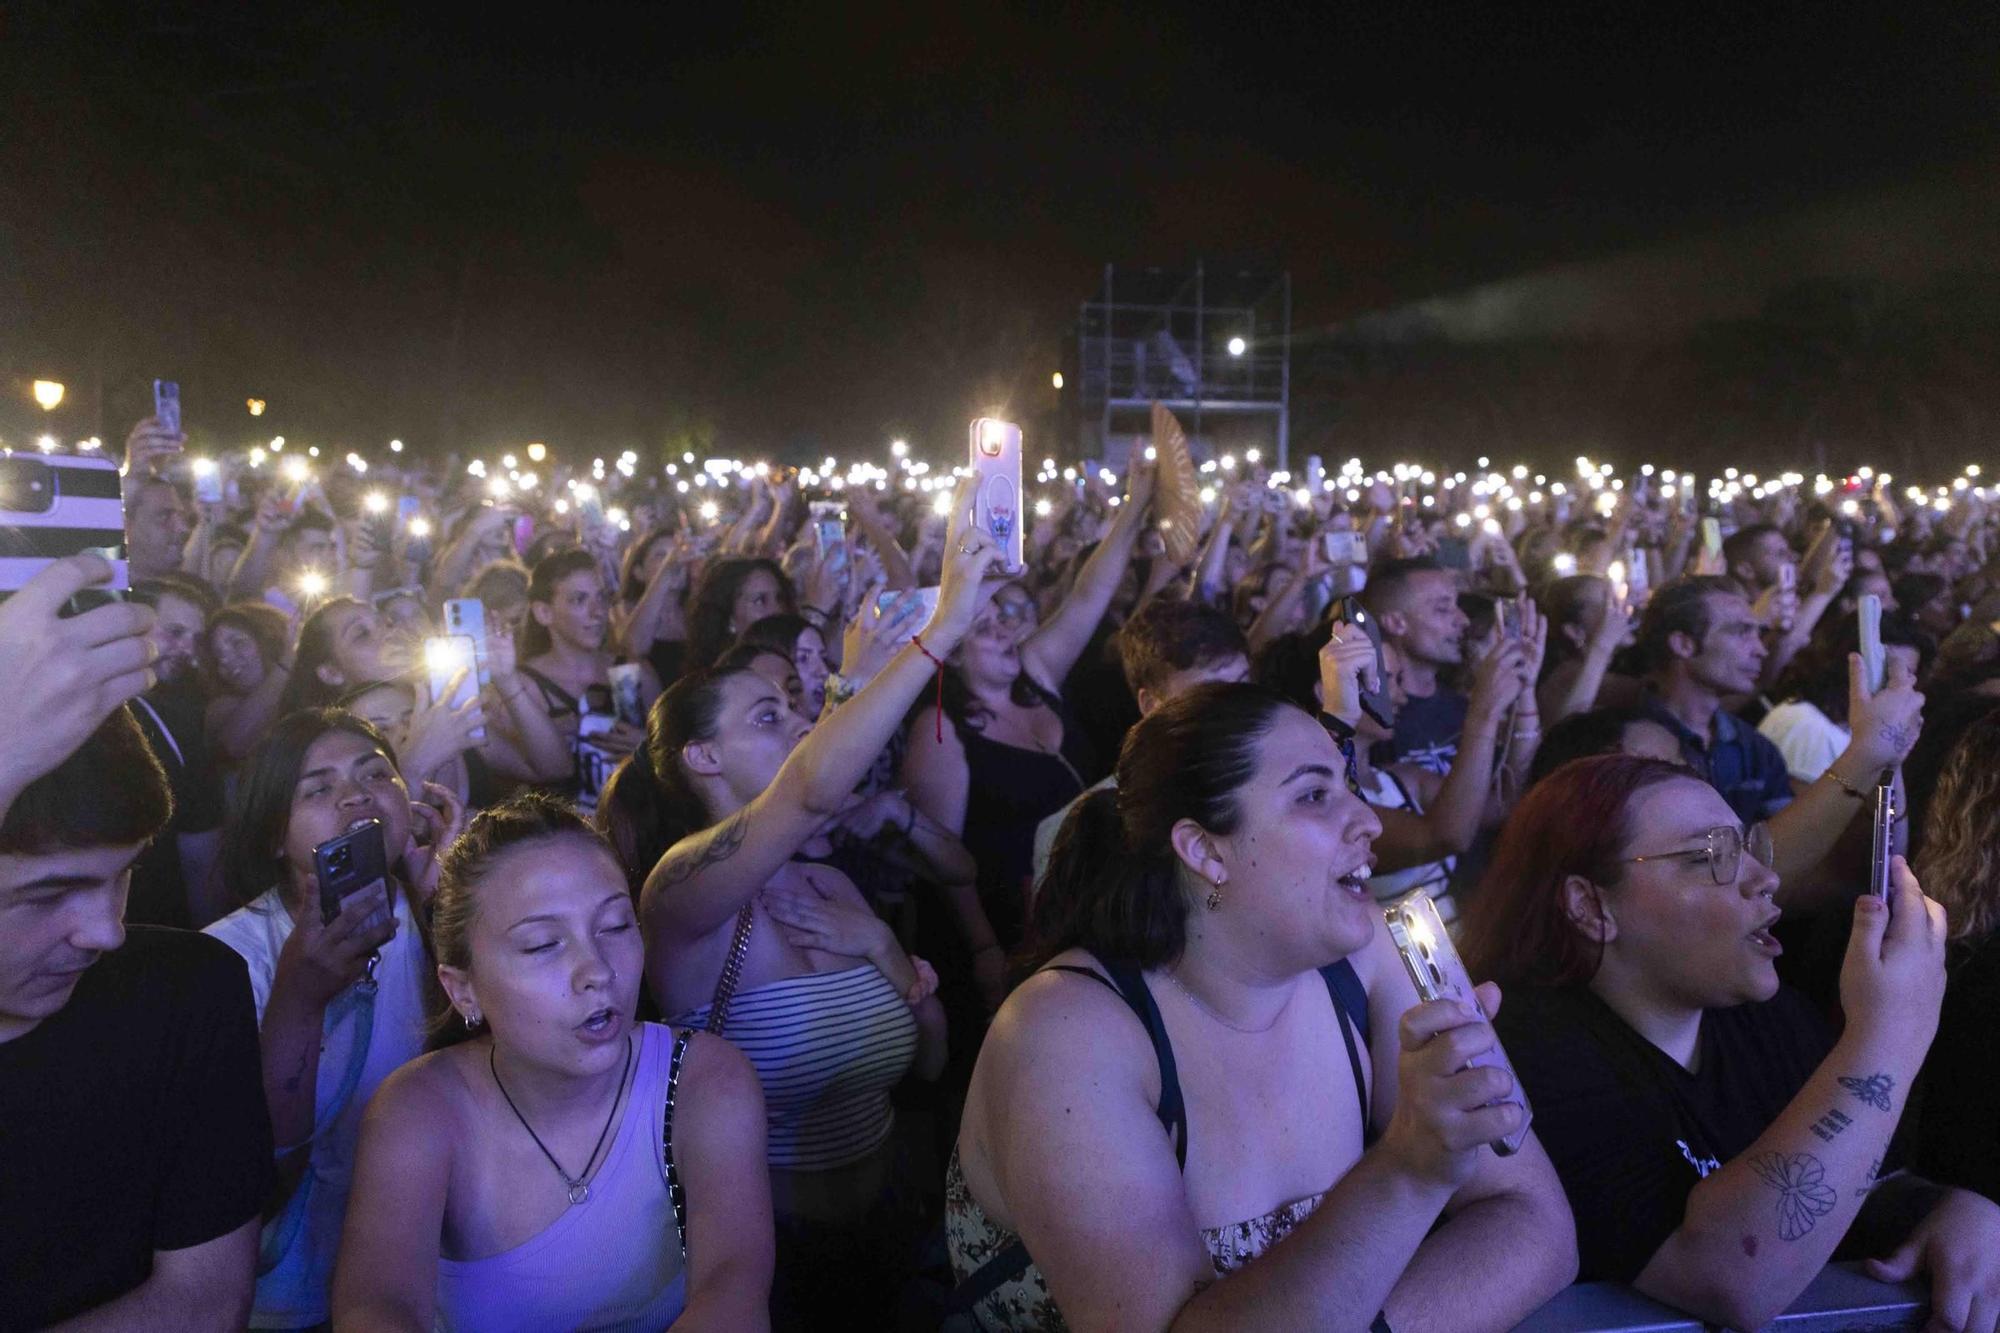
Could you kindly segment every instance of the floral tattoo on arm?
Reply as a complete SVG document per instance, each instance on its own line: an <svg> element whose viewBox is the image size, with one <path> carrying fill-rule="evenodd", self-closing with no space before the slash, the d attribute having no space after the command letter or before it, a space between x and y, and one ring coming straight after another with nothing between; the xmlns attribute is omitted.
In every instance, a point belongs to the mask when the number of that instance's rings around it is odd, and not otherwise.
<svg viewBox="0 0 2000 1333"><path fill-rule="evenodd" d="M1762 1153L1751 1159L1750 1164L1763 1182L1779 1194L1776 1207L1780 1237L1787 1242L1796 1241L1809 1233L1820 1219L1832 1211L1838 1200L1837 1191L1826 1184L1824 1166L1811 1154Z"/></svg>

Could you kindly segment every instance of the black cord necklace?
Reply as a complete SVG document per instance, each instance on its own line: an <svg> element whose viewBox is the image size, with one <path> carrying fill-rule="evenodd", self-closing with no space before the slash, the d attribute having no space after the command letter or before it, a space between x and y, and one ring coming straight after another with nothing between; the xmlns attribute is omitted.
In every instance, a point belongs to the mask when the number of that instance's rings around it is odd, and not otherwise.
<svg viewBox="0 0 2000 1333"><path fill-rule="evenodd" d="M576 1205L585 1202L590 1195L587 1179L605 1140L623 1096L625 1081L630 1073L633 1056L632 1037L628 1034L626 1060L618 1088L604 1126L582 1172L574 1178L565 1171L515 1104L498 1074L496 1061L497 1047L489 1047L489 1067L497 1087L516 1117L566 1185L569 1204Z"/></svg>

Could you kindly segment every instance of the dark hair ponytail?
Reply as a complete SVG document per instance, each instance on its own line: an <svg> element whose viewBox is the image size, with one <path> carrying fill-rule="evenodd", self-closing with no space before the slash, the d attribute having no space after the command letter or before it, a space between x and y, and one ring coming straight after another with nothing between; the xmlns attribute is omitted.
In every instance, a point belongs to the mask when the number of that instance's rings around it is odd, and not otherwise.
<svg viewBox="0 0 2000 1333"><path fill-rule="evenodd" d="M684 676L659 696L648 715L646 742L616 768L600 797L595 823L617 853L635 895L659 859L681 839L708 826L712 821L706 806L689 781L680 757L683 746L715 736L726 680L748 668L726 670L698 670Z"/></svg>
<svg viewBox="0 0 2000 1333"><path fill-rule="evenodd" d="M1239 792L1255 773L1261 741L1283 713L1295 706L1262 685L1207 684L1176 697L1135 725L1124 741L1117 768L1117 789L1088 792L1066 817L1035 895L1023 961L1029 969L1072 947L1147 968L1176 960L1185 947L1189 897L1181 886L1181 865L1170 840L1173 827L1184 818L1225 837L1240 825Z"/></svg>

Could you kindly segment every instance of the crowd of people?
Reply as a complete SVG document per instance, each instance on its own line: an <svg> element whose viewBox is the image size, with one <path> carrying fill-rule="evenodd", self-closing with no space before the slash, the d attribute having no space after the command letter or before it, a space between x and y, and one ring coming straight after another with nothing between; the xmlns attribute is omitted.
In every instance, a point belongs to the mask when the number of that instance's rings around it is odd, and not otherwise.
<svg viewBox="0 0 2000 1333"><path fill-rule="evenodd" d="M1203 463L1198 534L1172 534L1166 470L1138 448L1122 472L1043 465L1020 565L975 517L975 483L912 459L805 470L683 457L660 465L387 456L321 465L278 443L193 457L185 437L148 418L124 447L128 595L86 601L115 571L95 554L55 560L0 605L0 1324L0 1328L1508 1328L1575 1281L1617 1281L1706 1321L1749 1330L1775 1319L1833 1259L1924 1284L1939 1327L2000 1330L2000 1105L1979 1034L2000 1018L2000 510L1970 472L1936 493L1873 478L1696 479L1580 465L1575 485L1494 473L1273 471L1253 454ZM1421 990L1383 908L1429 900L1477 990ZM1891 888L1871 892L1877 789L1890 788ZM1884 649L1874 680L1859 627L1865 598Z"/></svg>

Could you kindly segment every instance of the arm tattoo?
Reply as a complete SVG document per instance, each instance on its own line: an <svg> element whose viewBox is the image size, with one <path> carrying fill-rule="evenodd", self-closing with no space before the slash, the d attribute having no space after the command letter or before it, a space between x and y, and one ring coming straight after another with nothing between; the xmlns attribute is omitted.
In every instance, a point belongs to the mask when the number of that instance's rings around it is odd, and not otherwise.
<svg viewBox="0 0 2000 1333"><path fill-rule="evenodd" d="M1776 1210L1781 1238L1788 1242L1800 1239L1809 1233L1821 1218L1833 1210L1837 1201L1837 1192L1825 1184L1823 1165L1811 1154L1762 1153L1751 1159L1750 1164L1762 1180L1779 1195Z"/></svg>
<svg viewBox="0 0 2000 1333"><path fill-rule="evenodd" d="M1877 1157L1873 1161L1868 1173L1867 1180L1856 1192L1856 1197L1863 1197L1869 1194L1879 1182L1883 1158Z"/></svg>
<svg viewBox="0 0 2000 1333"><path fill-rule="evenodd" d="M1889 1075L1878 1073L1864 1077L1841 1076L1837 1079L1841 1086L1861 1100L1879 1111L1887 1113L1892 1110L1891 1094L1895 1086L1895 1080Z"/></svg>
<svg viewBox="0 0 2000 1333"><path fill-rule="evenodd" d="M1837 1109L1831 1109L1810 1127L1811 1131L1823 1141L1830 1142L1853 1123L1851 1118Z"/></svg>
<svg viewBox="0 0 2000 1333"><path fill-rule="evenodd" d="M684 882L705 869L729 859L741 849L747 828L748 812L747 807L732 817L714 831L703 845L679 856L669 856L659 868L662 887L669 887Z"/></svg>
<svg viewBox="0 0 2000 1333"><path fill-rule="evenodd" d="M284 1081L284 1088L289 1093L296 1093L301 1086L312 1051L310 1047L301 1047L296 1067Z"/></svg>

